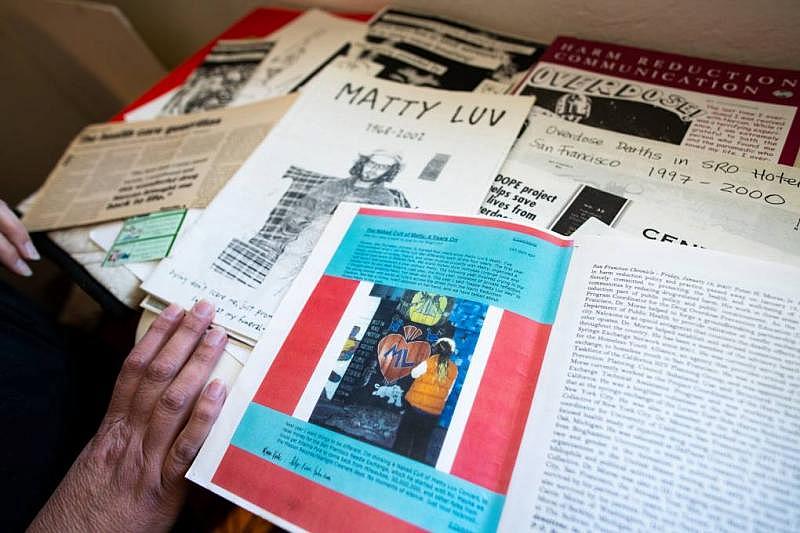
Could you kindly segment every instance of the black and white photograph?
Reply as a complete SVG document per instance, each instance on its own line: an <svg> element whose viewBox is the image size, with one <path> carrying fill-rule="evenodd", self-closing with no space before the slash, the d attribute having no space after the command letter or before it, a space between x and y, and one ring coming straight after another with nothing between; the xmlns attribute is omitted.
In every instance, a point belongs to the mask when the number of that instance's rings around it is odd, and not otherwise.
<svg viewBox="0 0 800 533"><path fill-rule="evenodd" d="M676 145L680 145L692 123L684 120L677 114L671 110L644 102L586 95L578 93L548 89L528 84L518 94L535 96L536 100L532 113L534 120L536 115L555 116L567 121Z"/></svg>
<svg viewBox="0 0 800 533"><path fill-rule="evenodd" d="M226 107L234 101L240 88L248 81L258 65L268 56L275 43L264 39L244 39L240 40L219 40L203 62L169 100L161 111L161 115L180 115Z"/></svg>
<svg viewBox="0 0 800 533"><path fill-rule="evenodd" d="M411 85L452 90L494 93L505 93L512 89L535 63L546 47L539 43L486 30L440 17L389 8L380 13L371 21L364 41L352 44L344 53L346 62L369 65L366 69L379 78Z"/></svg>
<svg viewBox="0 0 800 533"><path fill-rule="evenodd" d="M624 210L629 201L628 199L604 190L586 185L582 185L550 226L550 230L562 235L570 236L588 220L594 218L609 226L613 226L615 222Z"/></svg>

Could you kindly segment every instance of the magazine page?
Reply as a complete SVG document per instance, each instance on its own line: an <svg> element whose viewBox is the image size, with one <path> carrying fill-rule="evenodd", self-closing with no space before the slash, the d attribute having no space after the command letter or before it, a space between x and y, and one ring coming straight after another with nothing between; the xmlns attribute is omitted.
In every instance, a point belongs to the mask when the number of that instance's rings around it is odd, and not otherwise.
<svg viewBox="0 0 800 533"><path fill-rule="evenodd" d="M532 102L512 96L471 94L412 87L329 68L312 82L291 110L242 167L144 285L144 289L162 299L188 306L201 297L217 304L216 323L242 338L258 339L280 299L309 254L334 209L342 200L398 207L436 208L475 214L490 183L515 140Z"/></svg>
<svg viewBox="0 0 800 533"><path fill-rule="evenodd" d="M563 530L738 530L795 531L800 521L798 472L800 403L796 400L800 379L798 314L800 310L799 269L705 250L665 247L637 241L592 237L577 239L564 290L531 408L499 529L506 531Z"/></svg>
<svg viewBox="0 0 800 533"><path fill-rule="evenodd" d="M800 118L796 112L800 103L800 72L733 64L560 36L553 42L517 93L537 96L533 116L555 116L567 121L710 152L794 165L800 146Z"/></svg>
<svg viewBox="0 0 800 533"><path fill-rule="evenodd" d="M130 123L107 123L87 126L71 143L38 193L36 200L22 221L30 231L70 227L124 218L175 207L205 207L264 138L270 129L292 105L296 97L290 95L268 101L233 109L223 109L186 116L161 118Z"/></svg>
<svg viewBox="0 0 800 533"><path fill-rule="evenodd" d="M160 112L161 116L180 115L226 107L233 103L237 95L259 66L269 55L275 45L275 40L271 36L267 38L219 40L201 63L183 84L166 102Z"/></svg>
<svg viewBox="0 0 800 533"><path fill-rule="evenodd" d="M458 91L503 94L518 86L547 46L523 38L513 37L436 16L387 7L370 21L365 38L351 45L336 62L381 78L407 84Z"/></svg>
<svg viewBox="0 0 800 533"><path fill-rule="evenodd" d="M357 531L424 529L470 531L495 529L571 252L571 241L526 226L487 217L470 217L342 203L249 359L189 474L190 479L281 526L294 530Z"/></svg>
<svg viewBox="0 0 800 533"><path fill-rule="evenodd" d="M482 214L522 220L567 236L591 215L631 235L671 244L715 249L800 265L800 173L796 168L731 157L719 158L703 152L635 138L582 125L568 124L553 118L541 118L531 122L512 150L492 185L481 209Z"/></svg>
<svg viewBox="0 0 800 533"><path fill-rule="evenodd" d="M236 95L235 101L236 105L290 93L302 82L324 65L334 53L352 41L361 40L366 30L366 24L332 15L317 9L311 9L269 36L276 43L268 58L258 65Z"/></svg>

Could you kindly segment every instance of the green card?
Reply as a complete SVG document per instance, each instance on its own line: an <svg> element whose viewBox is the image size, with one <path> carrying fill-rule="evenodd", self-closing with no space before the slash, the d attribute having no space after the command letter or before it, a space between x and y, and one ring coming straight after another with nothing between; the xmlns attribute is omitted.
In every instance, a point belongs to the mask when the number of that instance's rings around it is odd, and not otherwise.
<svg viewBox="0 0 800 533"><path fill-rule="evenodd" d="M118 266L128 263L149 261L163 258L167 256L169 252L186 215L186 209L163 211L129 218L124 221L123 226L103 262L102 267Z"/></svg>

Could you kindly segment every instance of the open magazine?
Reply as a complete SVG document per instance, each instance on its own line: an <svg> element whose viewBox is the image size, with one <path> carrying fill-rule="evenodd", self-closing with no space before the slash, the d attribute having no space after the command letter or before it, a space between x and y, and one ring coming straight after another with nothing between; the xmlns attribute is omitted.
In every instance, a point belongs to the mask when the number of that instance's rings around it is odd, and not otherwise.
<svg viewBox="0 0 800 533"><path fill-rule="evenodd" d="M789 530L798 523L797 440L799 355L797 325L800 297L794 268L716 253L606 237L573 240L511 221L344 203L339 207L246 364L220 416L187 477L279 525L293 530L358 531L422 529L455 531L641 527L713 528L715 524Z"/></svg>

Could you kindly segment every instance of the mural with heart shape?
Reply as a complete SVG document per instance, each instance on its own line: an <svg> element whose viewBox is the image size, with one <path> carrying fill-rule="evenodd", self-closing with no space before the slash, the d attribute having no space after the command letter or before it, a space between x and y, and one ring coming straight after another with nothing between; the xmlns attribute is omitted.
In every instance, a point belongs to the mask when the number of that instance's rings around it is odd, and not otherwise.
<svg viewBox="0 0 800 533"><path fill-rule="evenodd" d="M410 374L412 369L431 355L431 345L425 340L415 340L423 335L423 331L415 326L407 325L402 328L404 333L392 333L385 336L379 341L377 348L378 360L381 372L388 383L393 383Z"/></svg>

